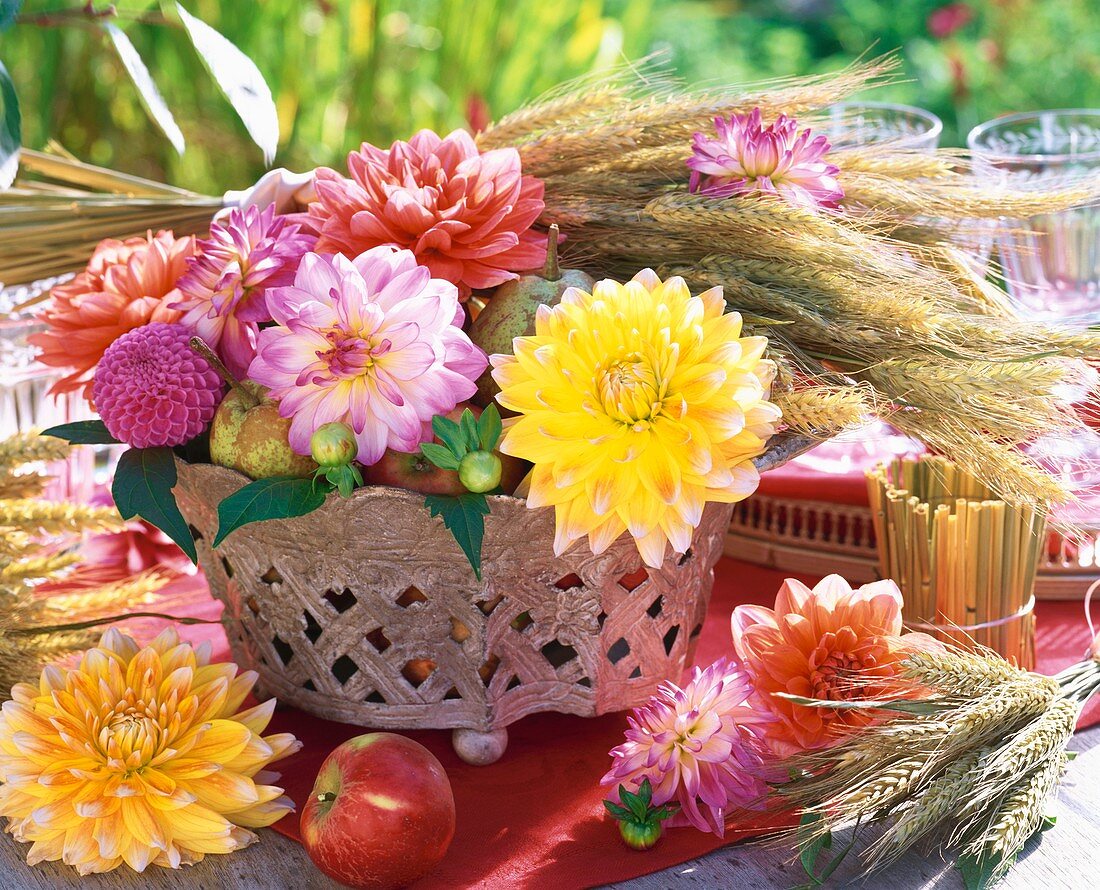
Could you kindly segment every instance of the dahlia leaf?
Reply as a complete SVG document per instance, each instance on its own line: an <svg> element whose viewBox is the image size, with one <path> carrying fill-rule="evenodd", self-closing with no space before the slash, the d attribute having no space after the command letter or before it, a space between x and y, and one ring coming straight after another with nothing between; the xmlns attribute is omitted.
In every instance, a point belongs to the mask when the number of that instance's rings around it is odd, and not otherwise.
<svg viewBox="0 0 1100 890"><path fill-rule="evenodd" d="M478 421L478 434L481 450L492 452L498 443L502 430L502 422L495 404L490 403L482 413Z"/></svg>
<svg viewBox="0 0 1100 890"><path fill-rule="evenodd" d="M142 103L153 122L159 127L179 154L183 154L185 146L184 137L140 55L126 34L111 22L105 22L102 26L110 38L119 58L138 92Z"/></svg>
<svg viewBox="0 0 1100 890"><path fill-rule="evenodd" d="M450 448L435 443L427 442L421 444L421 451L425 458L438 467L447 470L457 470L459 466L459 460L455 455Z"/></svg>
<svg viewBox="0 0 1100 890"><path fill-rule="evenodd" d="M212 546L217 547L233 531L247 524L273 519L282 519L305 515L320 507L324 503L327 493L322 486L315 486L314 479L307 477L269 477L256 480L222 500L218 506L219 526Z"/></svg>
<svg viewBox="0 0 1100 890"><path fill-rule="evenodd" d="M956 863L956 867L967 890L983 890L993 884L993 876L1003 858L981 856L967 854L959 857Z"/></svg>
<svg viewBox="0 0 1100 890"><path fill-rule="evenodd" d="M460 459L470 450L465 444L461 426L443 415L437 415L432 418L432 430L436 437L454 454L456 458Z"/></svg>
<svg viewBox="0 0 1100 890"><path fill-rule="evenodd" d="M802 706L828 708L835 710L884 710L921 715L935 714L950 707L942 702L928 701L915 701L886 699L880 700L868 700L838 701L816 699L780 692L772 694Z"/></svg>
<svg viewBox="0 0 1100 890"><path fill-rule="evenodd" d="M265 163L270 165L276 153L279 139L279 122L276 106L269 87L255 63L234 44L214 28L189 13L178 1L176 8L193 46L220 90L237 113L251 138L262 149Z"/></svg>
<svg viewBox="0 0 1100 890"><path fill-rule="evenodd" d="M69 423L56 426L44 430L41 435L53 437L65 440L72 444L84 444L99 445L122 444L110 434L102 420L96 419Z"/></svg>
<svg viewBox="0 0 1100 890"><path fill-rule="evenodd" d="M824 819L820 813L805 813L800 820L798 830L800 851L800 860L805 872L811 879L815 879L815 870L817 861L822 851L830 848L832 843L831 832L826 831L822 834L814 834L815 826Z"/></svg>
<svg viewBox="0 0 1100 890"><path fill-rule="evenodd" d="M174 454L170 448L132 448L124 452L119 460L112 485L112 494L117 508L123 519L139 516L162 531L180 547L193 563L198 561L195 544L186 522L179 510L172 490L177 480Z"/></svg>
<svg viewBox="0 0 1100 890"><path fill-rule="evenodd" d="M21 111L13 82L5 66L0 61L0 190L8 188L14 180L18 169L18 161L21 142Z"/></svg>
<svg viewBox="0 0 1100 890"><path fill-rule="evenodd" d="M460 424L463 437L468 450L472 451L478 449L479 445L479 435L478 422L471 410L468 408L462 412Z"/></svg>
<svg viewBox="0 0 1100 890"><path fill-rule="evenodd" d="M629 810L608 800L603 801L606 811L613 817L618 820L632 819L633 815Z"/></svg>
<svg viewBox="0 0 1100 890"><path fill-rule="evenodd" d="M481 580L481 552L484 533L484 516L489 514L490 510L487 500L483 494L468 492L458 496L448 496L430 495L426 497L425 504L433 517L442 517L445 527L451 532L459 546L466 555L477 579Z"/></svg>

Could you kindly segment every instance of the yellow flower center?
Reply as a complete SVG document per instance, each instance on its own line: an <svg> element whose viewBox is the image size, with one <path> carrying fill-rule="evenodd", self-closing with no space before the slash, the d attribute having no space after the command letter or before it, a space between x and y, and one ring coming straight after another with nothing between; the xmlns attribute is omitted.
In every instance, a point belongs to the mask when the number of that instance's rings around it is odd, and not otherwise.
<svg viewBox="0 0 1100 890"><path fill-rule="evenodd" d="M639 352L632 352L610 361L598 368L596 376L596 386L598 395L608 416L631 427L636 431L645 431L662 410L662 393L664 386L650 363Z"/></svg>
<svg viewBox="0 0 1100 890"><path fill-rule="evenodd" d="M102 721L102 728L97 738L108 767L125 773L142 768L161 748L164 728L158 718L158 708L156 703L147 703L140 699L130 702L121 702Z"/></svg>

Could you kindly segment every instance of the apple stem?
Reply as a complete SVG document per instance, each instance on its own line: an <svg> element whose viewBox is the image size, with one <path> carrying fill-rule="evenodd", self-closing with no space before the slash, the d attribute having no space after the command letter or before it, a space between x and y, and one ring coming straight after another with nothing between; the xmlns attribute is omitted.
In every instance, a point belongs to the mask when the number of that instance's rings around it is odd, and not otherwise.
<svg viewBox="0 0 1100 890"><path fill-rule="evenodd" d="M237 380L210 347L199 336L192 336L189 341L190 348L206 360L220 377L231 389L236 391L248 399L254 407L261 402Z"/></svg>
<svg viewBox="0 0 1100 890"><path fill-rule="evenodd" d="M328 803L336 800L337 795L333 792L327 791L317 795L318 802L323 803Z"/></svg>
<svg viewBox="0 0 1100 890"><path fill-rule="evenodd" d="M549 226L546 260L542 274L543 278L549 281L556 281L561 278L561 274L558 259L558 249L559 227L555 222Z"/></svg>

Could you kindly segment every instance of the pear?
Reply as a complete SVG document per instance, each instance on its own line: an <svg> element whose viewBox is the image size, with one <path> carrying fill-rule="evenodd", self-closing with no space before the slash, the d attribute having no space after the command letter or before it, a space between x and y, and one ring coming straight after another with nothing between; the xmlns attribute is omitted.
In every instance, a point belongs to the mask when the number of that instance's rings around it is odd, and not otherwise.
<svg viewBox="0 0 1100 890"><path fill-rule="evenodd" d="M229 387L213 418L209 432L209 446L211 463L233 469L253 479L281 476L308 476L318 468L311 456L297 454L290 447L288 437L291 420L279 416L278 405L264 387L252 381L238 381L200 337L191 337L190 347L206 359Z"/></svg>
<svg viewBox="0 0 1100 890"><path fill-rule="evenodd" d="M594 278L579 270L560 268L557 255L558 225L550 225L546 263L541 274L526 274L500 285L493 294L487 305L472 323L469 334L472 341L488 354L512 354L514 338L534 335L536 314L540 305L556 306L567 288L574 287L590 292L595 283ZM499 390L488 368L477 382L478 389L471 401L483 407L491 403Z"/></svg>

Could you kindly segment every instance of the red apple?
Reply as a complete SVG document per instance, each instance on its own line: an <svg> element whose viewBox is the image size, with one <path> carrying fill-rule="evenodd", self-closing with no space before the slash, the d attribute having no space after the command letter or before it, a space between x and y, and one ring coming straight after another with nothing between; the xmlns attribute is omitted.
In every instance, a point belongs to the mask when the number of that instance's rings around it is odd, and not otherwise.
<svg viewBox="0 0 1100 890"><path fill-rule="evenodd" d="M449 495L456 496L468 491L460 480L458 472L437 467L419 453L412 454L387 449L380 460L372 466L364 468L363 474L366 484L403 488L426 494ZM522 480L528 469L526 462L496 451L502 462L501 488L504 492L511 493ZM478 418L482 409L469 403L460 403L445 416L457 422L465 409L469 408Z"/></svg>
<svg viewBox="0 0 1100 890"><path fill-rule="evenodd" d="M370 733L353 738L336 748L323 763L310 796L302 810L300 826L304 846L315 865L333 879L352 888L397 888L407 886L433 869L446 853L455 831L455 805L449 780L441 764L426 748L408 738L392 733Z"/></svg>

